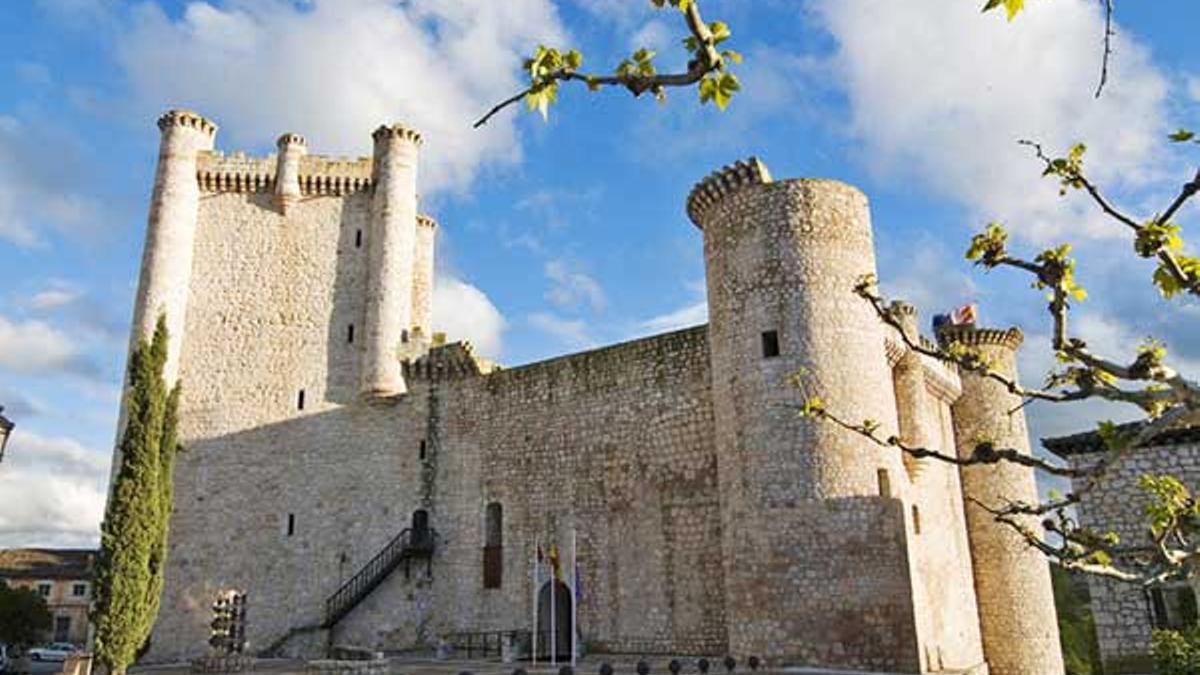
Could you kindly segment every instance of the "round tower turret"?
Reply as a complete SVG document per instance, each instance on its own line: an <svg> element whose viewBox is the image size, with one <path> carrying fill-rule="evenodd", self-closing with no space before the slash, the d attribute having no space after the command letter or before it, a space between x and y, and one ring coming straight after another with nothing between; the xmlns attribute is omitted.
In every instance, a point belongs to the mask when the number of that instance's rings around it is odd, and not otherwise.
<svg viewBox="0 0 1200 675"><path fill-rule="evenodd" d="M374 193L372 198L368 261L368 279L366 303L366 340L361 388L362 394L369 398L393 396L406 393L407 389L402 375L399 354L409 341L412 324L412 302L417 221L417 168L421 135L414 130L399 124L379 127L374 133L373 181Z"/></svg>
<svg viewBox="0 0 1200 675"><path fill-rule="evenodd" d="M433 307L435 246L437 223L433 218L425 215L418 215L417 220L414 259L414 275L412 293L412 321L413 331L426 343L432 339L432 315Z"/></svg>
<svg viewBox="0 0 1200 675"><path fill-rule="evenodd" d="M963 467L961 474L984 652L992 675L1044 675L1064 672L1050 573L1046 559L1009 526L999 522L975 501L996 509L1016 500L1034 504L1039 499L1033 469L1005 461L997 464ZM965 373L962 378L962 396L953 404L952 413L959 457L970 457L979 443L990 442L997 448L1012 448L1028 455L1031 451L1021 400L998 381ZM945 343L958 343L977 350L993 369L1015 380L1018 376L1016 356L1024 337L1019 329L997 330L964 325L943 328L938 337ZM1037 519L1030 518L1027 526L1037 532Z"/></svg>
<svg viewBox="0 0 1200 675"><path fill-rule="evenodd" d="M200 192L197 177L197 156L199 152L212 150L217 126L199 114L184 110L170 110L159 118L160 149L150 207L131 336L131 350L138 340L151 338L160 315L165 317L169 338L164 377L170 385L177 379L189 291Z"/></svg>
<svg viewBox="0 0 1200 675"><path fill-rule="evenodd" d="M876 273L867 199L858 189L833 180L805 179L773 181L764 163L752 158L719 171L697 185L688 200L688 215L703 231L709 307L709 336L725 567L726 617L731 653L764 655L776 662L896 669L919 669L905 542L905 509L893 491L903 492L906 481L898 452L882 450L832 424L796 414L808 396L818 395L846 418L879 422L883 436L896 433L896 409L882 323L853 289L863 275ZM800 387L788 382L792 374L800 374Z"/></svg>
<svg viewBox="0 0 1200 675"><path fill-rule="evenodd" d="M275 184L275 192L278 209L286 216L294 205L301 199L301 193L299 178L299 173L301 158L307 153L306 142L302 136L294 133L284 133L277 141L277 164Z"/></svg>

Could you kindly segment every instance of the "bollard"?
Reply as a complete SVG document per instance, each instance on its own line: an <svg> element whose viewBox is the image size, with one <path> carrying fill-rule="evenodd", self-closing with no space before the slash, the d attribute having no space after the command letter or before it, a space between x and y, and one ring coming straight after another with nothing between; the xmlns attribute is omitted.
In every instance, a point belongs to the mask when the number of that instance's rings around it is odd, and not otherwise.
<svg viewBox="0 0 1200 675"><path fill-rule="evenodd" d="M673 675L677 675L681 672L682 668L681 662L677 659L672 659L668 665L668 669Z"/></svg>
<svg viewBox="0 0 1200 675"><path fill-rule="evenodd" d="M696 665L699 672L703 675L708 673L710 668L710 664L708 660L702 657L698 661Z"/></svg>
<svg viewBox="0 0 1200 675"><path fill-rule="evenodd" d="M749 666L752 671L757 671L760 664L760 659L756 656L750 656L747 662Z"/></svg>
<svg viewBox="0 0 1200 675"><path fill-rule="evenodd" d="M727 671L731 673L733 672L736 666L736 659L730 655L728 655L723 659L723 664Z"/></svg>
<svg viewBox="0 0 1200 675"><path fill-rule="evenodd" d="M637 662L636 666L636 671L638 675L647 675L650 671L650 667L648 663L644 659Z"/></svg>

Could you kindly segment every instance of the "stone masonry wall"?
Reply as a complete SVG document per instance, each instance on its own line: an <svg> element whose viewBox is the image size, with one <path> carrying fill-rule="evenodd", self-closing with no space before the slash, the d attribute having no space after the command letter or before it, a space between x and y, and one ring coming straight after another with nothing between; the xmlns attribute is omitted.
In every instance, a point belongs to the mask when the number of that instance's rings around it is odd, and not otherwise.
<svg viewBox="0 0 1200 675"><path fill-rule="evenodd" d="M1123 544L1146 540L1147 521L1143 512L1148 499L1137 483L1141 475L1148 474L1171 474L1193 490L1200 489L1200 444L1182 444L1153 446L1141 449L1110 471L1100 490L1086 494L1078 510L1080 521L1083 526L1117 533ZM1152 627L1152 609L1147 593L1136 585L1089 575L1088 582L1101 656L1110 668L1121 662L1133 662L1149 653ZM1072 465L1078 468L1091 468L1101 455L1097 453L1070 456Z"/></svg>

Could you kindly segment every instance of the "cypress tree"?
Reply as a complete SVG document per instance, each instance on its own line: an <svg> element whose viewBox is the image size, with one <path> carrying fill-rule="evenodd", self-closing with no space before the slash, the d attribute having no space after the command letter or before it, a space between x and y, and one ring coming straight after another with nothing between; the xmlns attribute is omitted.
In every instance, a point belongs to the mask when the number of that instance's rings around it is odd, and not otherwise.
<svg viewBox="0 0 1200 675"><path fill-rule="evenodd" d="M166 552L167 522L171 513L172 471L177 441L176 421L179 395L177 386L169 395L162 375L167 353L166 317L160 317L151 343L141 339L130 357L128 391L126 395L126 423L119 446L119 462L101 530L101 545L95 572L93 615L96 659L115 675L123 674L147 640L157 614Z"/></svg>

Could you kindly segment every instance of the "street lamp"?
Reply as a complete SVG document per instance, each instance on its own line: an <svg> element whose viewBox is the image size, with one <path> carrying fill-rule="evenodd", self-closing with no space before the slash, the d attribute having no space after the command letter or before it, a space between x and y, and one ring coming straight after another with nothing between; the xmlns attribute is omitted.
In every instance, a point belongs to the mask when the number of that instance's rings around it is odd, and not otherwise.
<svg viewBox="0 0 1200 675"><path fill-rule="evenodd" d="M14 427L14 423L2 415L4 407L0 405L0 462L3 462L4 452L11 432Z"/></svg>

